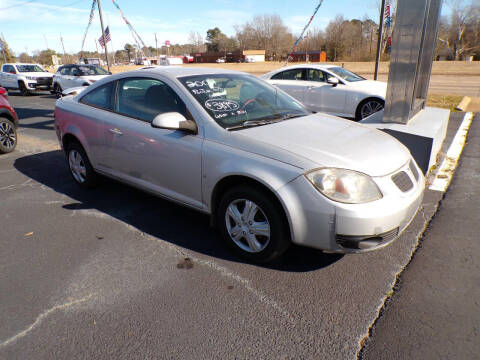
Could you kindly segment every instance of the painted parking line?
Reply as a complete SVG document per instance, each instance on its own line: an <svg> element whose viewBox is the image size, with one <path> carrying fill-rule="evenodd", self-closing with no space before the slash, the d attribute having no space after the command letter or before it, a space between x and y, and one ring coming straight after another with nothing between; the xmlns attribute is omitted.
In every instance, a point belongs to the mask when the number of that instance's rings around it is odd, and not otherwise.
<svg viewBox="0 0 480 360"><path fill-rule="evenodd" d="M447 189L452 179L454 171L458 165L458 161L465 145L468 131L474 116L475 115L471 112L466 113L462 122L457 132L437 173L432 183L429 187L430 190L445 192Z"/></svg>

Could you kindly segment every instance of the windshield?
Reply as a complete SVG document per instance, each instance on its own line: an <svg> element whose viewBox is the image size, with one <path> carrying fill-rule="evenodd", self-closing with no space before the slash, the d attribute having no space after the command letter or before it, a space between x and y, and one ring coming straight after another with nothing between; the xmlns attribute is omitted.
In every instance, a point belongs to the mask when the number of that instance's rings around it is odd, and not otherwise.
<svg viewBox="0 0 480 360"><path fill-rule="evenodd" d="M21 72L45 72L45 70L40 67L41 66L35 65L16 65L18 71Z"/></svg>
<svg viewBox="0 0 480 360"><path fill-rule="evenodd" d="M81 75L108 75L109 73L105 70L99 66L79 66L79 69L81 73Z"/></svg>
<svg viewBox="0 0 480 360"><path fill-rule="evenodd" d="M367 80L366 79L360 76L341 67L333 67L327 69L336 75L349 82L354 82L358 81Z"/></svg>
<svg viewBox="0 0 480 360"><path fill-rule="evenodd" d="M252 125L256 122L266 123L289 118L308 115L307 110L297 101L263 81L251 75L235 74L221 74L217 75L199 75L179 78L180 82L186 87L193 96L219 125L227 129Z"/></svg>

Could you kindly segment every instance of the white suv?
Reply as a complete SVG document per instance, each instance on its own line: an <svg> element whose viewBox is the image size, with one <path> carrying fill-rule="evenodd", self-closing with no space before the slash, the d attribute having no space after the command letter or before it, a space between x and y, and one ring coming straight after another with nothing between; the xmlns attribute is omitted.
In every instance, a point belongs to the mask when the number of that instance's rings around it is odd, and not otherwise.
<svg viewBox="0 0 480 360"><path fill-rule="evenodd" d="M53 75L39 65L38 64L16 63L7 63L2 65L0 76L0 86L1 86L7 89L18 89L24 97L31 92L38 91L52 91L52 83Z"/></svg>
<svg viewBox="0 0 480 360"><path fill-rule="evenodd" d="M76 65L75 63L70 65L64 65L59 67L53 79L53 85L57 98L61 97L63 91L71 88L84 86L88 86L101 79L112 74L97 65L85 64Z"/></svg>

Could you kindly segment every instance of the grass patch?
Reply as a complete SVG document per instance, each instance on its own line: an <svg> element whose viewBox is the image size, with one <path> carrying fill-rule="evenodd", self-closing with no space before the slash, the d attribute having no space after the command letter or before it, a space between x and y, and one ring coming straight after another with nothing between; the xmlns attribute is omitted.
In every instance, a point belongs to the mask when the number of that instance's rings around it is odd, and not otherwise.
<svg viewBox="0 0 480 360"><path fill-rule="evenodd" d="M448 109L452 111L455 111L455 107L459 104L463 97L464 96L452 95L440 95L432 94L428 96L427 101L427 106L442 108Z"/></svg>

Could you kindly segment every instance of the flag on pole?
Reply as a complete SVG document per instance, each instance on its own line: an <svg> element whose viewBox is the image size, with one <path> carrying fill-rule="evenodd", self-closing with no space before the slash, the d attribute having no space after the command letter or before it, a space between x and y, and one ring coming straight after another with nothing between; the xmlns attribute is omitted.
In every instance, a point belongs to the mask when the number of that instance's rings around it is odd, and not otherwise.
<svg viewBox="0 0 480 360"><path fill-rule="evenodd" d="M107 28L105 30L105 40L107 43L112 40L111 39L109 30L109 26L107 26ZM106 47L105 46L104 38L103 37L103 33L98 40L98 41L102 48Z"/></svg>

